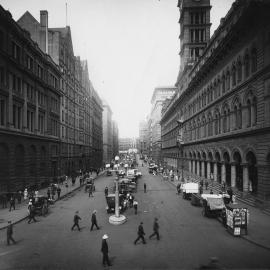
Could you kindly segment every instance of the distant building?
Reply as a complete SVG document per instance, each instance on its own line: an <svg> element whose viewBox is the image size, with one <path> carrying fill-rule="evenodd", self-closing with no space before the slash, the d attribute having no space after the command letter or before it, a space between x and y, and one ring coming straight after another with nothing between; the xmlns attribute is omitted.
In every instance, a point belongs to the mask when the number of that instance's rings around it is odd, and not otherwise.
<svg viewBox="0 0 270 270"><path fill-rule="evenodd" d="M119 137L118 126L116 121L113 121L113 158L119 154Z"/></svg>
<svg viewBox="0 0 270 270"><path fill-rule="evenodd" d="M222 21L210 40L209 36L210 20L210 0L196 1L187 1L183 0L178 3L180 14L180 36L181 46L180 50L181 66L176 84L177 92L171 101L163 111L161 123L162 129L162 151L168 167L178 169L182 167L191 177L211 179L219 183L223 182L245 195L249 193L256 195L259 201L270 200L270 187L269 183L270 173L270 49L270 4L267 0L236 1ZM193 48L199 48L199 54L191 54ZM204 36L199 29L204 30Z"/></svg>
<svg viewBox="0 0 270 270"><path fill-rule="evenodd" d="M139 145L138 150L139 148L139 153L143 155L147 155L147 135L148 131L147 122L145 121L141 121L139 124Z"/></svg>
<svg viewBox="0 0 270 270"><path fill-rule="evenodd" d="M151 111L149 118L150 118L149 125L148 129L150 133L149 135L150 141L150 147L151 151L148 155L158 164L160 164L162 160L161 159L161 128L160 124L162 107L164 102L165 101L169 98L170 98L174 95L176 88L174 87L157 87L154 91L152 96L151 103L152 106Z"/></svg>
<svg viewBox="0 0 270 270"><path fill-rule="evenodd" d="M103 102L103 164L110 163L114 157L113 156L113 130L112 113L111 109L107 102L104 99Z"/></svg>
<svg viewBox="0 0 270 270"><path fill-rule="evenodd" d="M61 73L59 68L53 61L50 56L44 53L31 38L29 33L21 28L12 18L11 14L0 6L0 192L15 191L28 187L37 188L44 184L48 184L52 178L58 175L58 171L60 164L60 118L61 94L60 83Z"/></svg>
<svg viewBox="0 0 270 270"><path fill-rule="evenodd" d="M119 138L119 151L128 151L130 149L135 149L137 148L136 139L137 138Z"/></svg>

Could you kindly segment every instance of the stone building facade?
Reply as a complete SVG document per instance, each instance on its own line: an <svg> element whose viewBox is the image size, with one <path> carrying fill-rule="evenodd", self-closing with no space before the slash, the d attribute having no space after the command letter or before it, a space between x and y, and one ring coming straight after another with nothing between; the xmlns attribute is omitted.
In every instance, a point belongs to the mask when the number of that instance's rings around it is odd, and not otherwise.
<svg viewBox="0 0 270 270"><path fill-rule="evenodd" d="M28 32L22 29L13 19L11 14L0 6L0 192L12 191L16 191L25 187L37 187L47 183L53 176L57 175L58 168L60 162L59 158L60 150L59 144L60 140L60 114L61 94L60 83L61 73L58 66L55 64L49 55L45 54L31 38Z"/></svg>
<svg viewBox="0 0 270 270"><path fill-rule="evenodd" d="M150 116L149 116L151 120L151 125L149 131L151 134L150 136L152 145L151 150L151 157L153 161L157 164L161 164L161 127L160 122L161 118L161 114L163 103L166 99L170 98L174 95L176 88L174 87L159 87L155 88L152 96L151 103L152 106Z"/></svg>
<svg viewBox="0 0 270 270"><path fill-rule="evenodd" d="M161 123L162 127L162 150L164 155L177 163L176 168L181 168L181 163L189 174L204 177L219 182L225 182L230 186L245 193L250 192L264 200L270 200L270 60L270 2L253 0L241 1L235 2L207 44L200 57L190 64L180 68L177 84L178 91L172 100L164 110ZM200 9L199 3L193 2L193 9L189 7L183 8L182 1L179 1L180 17L184 16L191 20L192 10Z"/></svg>
<svg viewBox="0 0 270 270"><path fill-rule="evenodd" d="M118 126L116 121L113 121L113 157L114 159L116 155L117 157L119 153L119 135Z"/></svg>
<svg viewBox="0 0 270 270"><path fill-rule="evenodd" d="M148 134L147 122L145 121L141 121L139 124L139 145L138 150L139 148L139 153L142 155L147 155L147 132Z"/></svg>
<svg viewBox="0 0 270 270"><path fill-rule="evenodd" d="M69 26L57 28L48 28L48 11L40 11L40 23L27 11L18 21L19 25L30 32L32 39L37 42L41 49L50 55L56 64L60 66L61 74L60 87L63 94L61 98L61 146L60 165L58 175L70 175L82 170L88 170L102 164L93 164L95 159L91 156L97 151L93 147L93 137L96 133L92 127L94 111L92 96L92 86L88 76L87 61L81 61L79 57L74 56L71 33L71 30Z"/></svg>

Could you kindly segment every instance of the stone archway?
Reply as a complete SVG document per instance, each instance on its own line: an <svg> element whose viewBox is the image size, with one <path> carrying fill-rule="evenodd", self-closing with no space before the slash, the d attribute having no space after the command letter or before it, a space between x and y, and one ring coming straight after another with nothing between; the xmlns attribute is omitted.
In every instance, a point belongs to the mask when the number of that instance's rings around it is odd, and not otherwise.
<svg viewBox="0 0 270 270"><path fill-rule="evenodd" d="M243 191L243 171L241 163L242 165L242 160L241 156L239 152L235 152L233 155L233 159L234 163L233 166L235 166L235 181L236 187L239 191Z"/></svg>
<svg viewBox="0 0 270 270"><path fill-rule="evenodd" d="M225 177L225 181L227 186L231 186L231 170L230 157L228 153L229 152L225 152L223 155L223 157L225 165L225 170L226 172Z"/></svg>
<svg viewBox="0 0 270 270"><path fill-rule="evenodd" d="M248 168L249 182L249 191L253 193L254 194L256 194L258 189L258 178L257 165L257 161L256 157L253 152L249 151L246 155L246 160L248 164Z"/></svg>
<svg viewBox="0 0 270 270"><path fill-rule="evenodd" d="M217 177L216 175L217 179L217 182L220 183L221 183L221 160L220 153L218 152L216 152L215 156L215 160L217 164Z"/></svg>

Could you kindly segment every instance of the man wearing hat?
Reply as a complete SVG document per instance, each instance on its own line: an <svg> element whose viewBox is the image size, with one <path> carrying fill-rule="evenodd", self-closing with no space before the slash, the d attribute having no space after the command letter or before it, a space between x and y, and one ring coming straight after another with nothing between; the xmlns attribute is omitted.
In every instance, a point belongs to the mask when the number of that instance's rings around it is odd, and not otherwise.
<svg viewBox="0 0 270 270"><path fill-rule="evenodd" d="M153 226L153 231L154 231L149 237L150 240L153 236L157 235L155 236L157 236L157 240L158 240L160 239L159 234L159 227L158 220L159 219L155 218Z"/></svg>
<svg viewBox="0 0 270 270"><path fill-rule="evenodd" d="M7 232L7 245L11 244L10 243L10 239L13 243L13 244L17 244L16 243L12 236L13 232L13 226L11 222L12 221L8 221Z"/></svg>
<svg viewBox="0 0 270 270"><path fill-rule="evenodd" d="M134 244L135 246L137 242L140 238L141 240L142 238L143 244L146 244L146 242L144 238L145 233L143 227L143 222L141 222L138 228L138 236L136 240L135 239Z"/></svg>
<svg viewBox="0 0 270 270"><path fill-rule="evenodd" d="M91 230L92 232L94 225L95 225L98 231L100 229L98 225L97 226L96 212L98 211L94 210L92 214L91 221L92 223L90 231Z"/></svg>
<svg viewBox="0 0 270 270"><path fill-rule="evenodd" d="M106 266L106 262L108 266L112 266L112 265L109 260L108 253L109 252L108 249L108 245L106 239L108 239L108 235L106 234L104 234L102 238L102 244L101 251L103 254L103 266Z"/></svg>
<svg viewBox="0 0 270 270"><path fill-rule="evenodd" d="M73 232L74 227L76 226L80 232L80 230L81 230L79 226L79 220L81 220L80 216L79 215L79 211L76 211L74 217L74 223L71 229Z"/></svg>

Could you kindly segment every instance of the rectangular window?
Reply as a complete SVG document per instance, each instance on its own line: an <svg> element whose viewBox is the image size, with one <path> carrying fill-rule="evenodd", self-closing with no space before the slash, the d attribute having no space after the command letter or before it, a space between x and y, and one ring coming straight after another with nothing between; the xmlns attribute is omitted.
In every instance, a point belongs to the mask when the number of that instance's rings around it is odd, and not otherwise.
<svg viewBox="0 0 270 270"><path fill-rule="evenodd" d="M12 57L18 61L20 61L20 57L21 53L20 48L15 42L12 42Z"/></svg>
<svg viewBox="0 0 270 270"><path fill-rule="evenodd" d="M38 131L42 134L44 134L44 115L40 113L38 117Z"/></svg>
<svg viewBox="0 0 270 270"><path fill-rule="evenodd" d="M38 77L41 79L43 79L43 69L39 64L38 66Z"/></svg>
<svg viewBox="0 0 270 270"><path fill-rule="evenodd" d="M27 58L27 68L32 71L33 71L33 58L32 57L28 55Z"/></svg>
<svg viewBox="0 0 270 270"><path fill-rule="evenodd" d="M6 99L2 97L0 97L0 124L1 126L5 126L6 122Z"/></svg>
<svg viewBox="0 0 270 270"><path fill-rule="evenodd" d="M13 73L12 78L12 87L13 91L16 91L17 87L16 88L17 82L16 77Z"/></svg>

